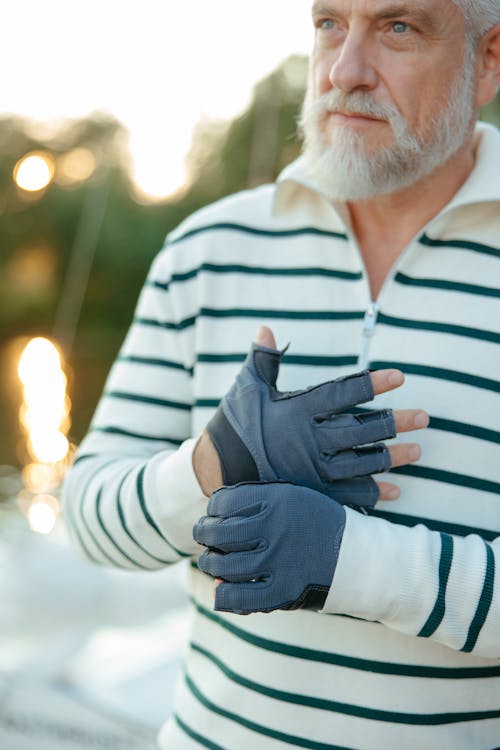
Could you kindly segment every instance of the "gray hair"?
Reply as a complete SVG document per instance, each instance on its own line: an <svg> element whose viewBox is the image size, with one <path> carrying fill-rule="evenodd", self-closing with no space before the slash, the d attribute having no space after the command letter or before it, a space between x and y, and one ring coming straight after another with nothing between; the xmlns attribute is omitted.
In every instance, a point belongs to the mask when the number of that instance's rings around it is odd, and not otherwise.
<svg viewBox="0 0 500 750"><path fill-rule="evenodd" d="M500 23L500 0L452 0L463 12L469 29L468 34L469 38L476 44L481 37L496 25Z"/></svg>

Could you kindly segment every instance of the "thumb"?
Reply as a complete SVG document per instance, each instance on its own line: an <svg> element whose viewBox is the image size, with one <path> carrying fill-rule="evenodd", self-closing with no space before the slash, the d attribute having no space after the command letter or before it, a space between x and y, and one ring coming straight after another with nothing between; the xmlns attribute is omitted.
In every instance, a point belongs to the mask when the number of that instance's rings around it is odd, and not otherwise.
<svg viewBox="0 0 500 750"><path fill-rule="evenodd" d="M260 326L257 331L256 336L255 342L259 345L264 346L271 349L277 349L275 338L271 329L266 326Z"/></svg>

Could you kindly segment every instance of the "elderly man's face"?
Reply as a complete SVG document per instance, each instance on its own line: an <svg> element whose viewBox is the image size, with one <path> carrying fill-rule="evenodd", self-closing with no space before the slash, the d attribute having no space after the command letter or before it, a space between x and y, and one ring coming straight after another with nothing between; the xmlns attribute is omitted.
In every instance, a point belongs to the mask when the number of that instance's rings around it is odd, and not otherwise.
<svg viewBox="0 0 500 750"><path fill-rule="evenodd" d="M305 152L311 168L321 187L334 198L353 200L400 189L431 172L459 149L470 134L475 115L474 92L474 68L472 51L466 42L465 22L462 14L452 0L315 0L312 11L316 35L311 63L309 87L304 108L303 123L306 140Z"/></svg>

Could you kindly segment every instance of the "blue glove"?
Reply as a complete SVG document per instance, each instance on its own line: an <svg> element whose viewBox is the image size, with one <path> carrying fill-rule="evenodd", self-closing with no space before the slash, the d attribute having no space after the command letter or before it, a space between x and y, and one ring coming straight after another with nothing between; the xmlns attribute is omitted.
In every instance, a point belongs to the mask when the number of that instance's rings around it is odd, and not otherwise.
<svg viewBox="0 0 500 750"><path fill-rule="evenodd" d="M392 410L384 410L355 415L343 413L354 405L372 400L374 394L368 370L300 391L280 392L275 387L283 352L254 344L235 382L220 404L216 413L206 427L219 455L225 486L247 481L264 481L287 480L318 490L344 504L369 507L375 505L379 495L378 485L370 475L390 468L390 453L384 444L365 445L396 436Z"/></svg>
<svg viewBox="0 0 500 750"><path fill-rule="evenodd" d="M345 510L340 504L314 490L283 482L268 483L245 483L217 490L212 496L207 507L208 515L200 519L193 529L194 540L208 548L198 559L199 568L210 575L224 580L216 589L215 610L246 614L253 612L267 612L277 609L322 609L334 576L345 524Z"/></svg>

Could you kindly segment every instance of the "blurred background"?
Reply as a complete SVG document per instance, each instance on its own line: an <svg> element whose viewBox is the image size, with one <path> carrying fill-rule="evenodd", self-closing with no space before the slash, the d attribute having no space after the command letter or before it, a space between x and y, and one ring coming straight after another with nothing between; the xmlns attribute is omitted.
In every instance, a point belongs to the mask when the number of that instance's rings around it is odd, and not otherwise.
<svg viewBox="0 0 500 750"><path fill-rule="evenodd" d="M4 5L0 62L3 72L0 96L0 410L0 712L0 746L6 750L60 750L78 747L149 748L170 706L172 686L186 638L187 623L182 575L167 572L145 576L97 570L77 559L68 546L59 515L59 488L64 471L88 426L107 373L127 329L145 275L167 232L195 209L232 192L272 180L300 151L295 126L306 82L306 58L312 39L308 0L256 0L242 8L232 0L169 2L165 0L115 1L18 0ZM483 119L500 125L499 98L482 112Z"/></svg>

